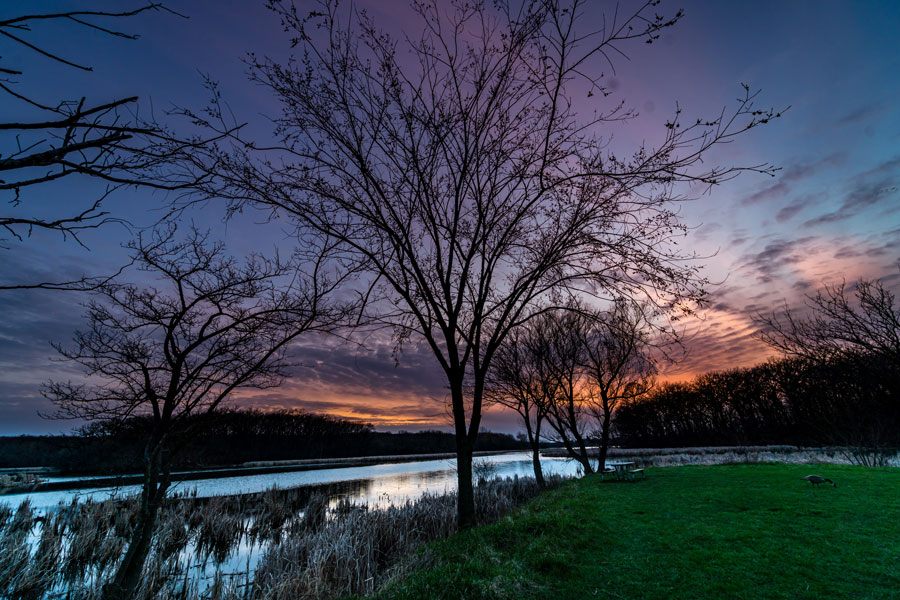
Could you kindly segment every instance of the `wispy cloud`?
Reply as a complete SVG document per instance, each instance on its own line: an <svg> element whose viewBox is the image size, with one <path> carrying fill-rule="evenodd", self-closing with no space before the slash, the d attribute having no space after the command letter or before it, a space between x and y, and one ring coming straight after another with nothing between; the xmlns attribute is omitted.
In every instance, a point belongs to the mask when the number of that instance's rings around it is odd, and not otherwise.
<svg viewBox="0 0 900 600"><path fill-rule="evenodd" d="M840 206L835 210L827 212L804 222L804 226L809 228L846 220L851 218L864 211L874 208L879 208L891 213L900 210L900 204L897 200L900 196L900 156L883 162L875 167L859 173L851 178L848 186L841 195L842 200Z"/></svg>
<svg viewBox="0 0 900 600"><path fill-rule="evenodd" d="M843 127L852 125L856 125L862 122L870 119L886 111L890 106L884 102L874 102L862 105L844 114L835 121L835 127Z"/></svg>
<svg viewBox="0 0 900 600"><path fill-rule="evenodd" d="M809 163L799 163L788 166L777 176L777 183L765 187L741 199L740 204L744 207L771 201L781 201L789 199L797 183L808 179L826 170L840 166L846 162L846 155L842 153L835 153L816 161Z"/></svg>
<svg viewBox="0 0 900 600"><path fill-rule="evenodd" d="M710 291L709 305L696 321L686 325L686 340L689 350L687 357L677 365L668 366L663 373L665 379L684 379L705 371L750 366L763 361L775 353L752 336L757 328L753 317L778 310L785 305L803 312L807 295L812 294L824 285L846 281L850 283L860 278L878 278L891 288L900 291L900 227L865 235L823 236L809 235L794 239L787 236L771 235L749 248L734 261L727 284L713 287Z"/></svg>
<svg viewBox="0 0 900 600"><path fill-rule="evenodd" d="M776 215L776 220L780 223L788 221L813 203L812 198L806 197L799 200L794 201L780 209Z"/></svg>

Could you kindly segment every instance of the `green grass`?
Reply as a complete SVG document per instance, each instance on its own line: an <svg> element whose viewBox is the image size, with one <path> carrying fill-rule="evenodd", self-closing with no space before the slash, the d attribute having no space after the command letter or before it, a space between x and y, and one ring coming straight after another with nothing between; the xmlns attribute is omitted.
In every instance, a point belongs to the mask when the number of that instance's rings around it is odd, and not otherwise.
<svg viewBox="0 0 900 600"><path fill-rule="evenodd" d="M645 480L634 483L602 482L596 477L573 481L542 496L494 525L469 530L426 547L417 559L427 565L383 590L379 598L547 598L565 600L574 598L693 599L900 598L900 470L823 465L732 465L649 469ZM839 486L814 488L800 477L815 473L835 480Z"/></svg>

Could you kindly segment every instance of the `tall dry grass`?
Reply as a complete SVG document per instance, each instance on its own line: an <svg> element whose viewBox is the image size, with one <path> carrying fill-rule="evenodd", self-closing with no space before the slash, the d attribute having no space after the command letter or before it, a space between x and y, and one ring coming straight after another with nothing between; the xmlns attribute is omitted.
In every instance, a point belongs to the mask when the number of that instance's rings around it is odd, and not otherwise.
<svg viewBox="0 0 900 600"><path fill-rule="evenodd" d="M368 594L399 573L402 560L427 541L444 537L456 530L456 494L431 495L381 510L340 500L347 483L313 490L302 488L286 490L272 489L260 494L199 499L186 494L170 498L163 507L137 599L229 600L246 599L329 598L351 593ZM124 552L137 510L135 499L73 502L39 515L26 500L15 510L0 502L0 597L12 600L63 598L70 600L92 600L99 598L103 585L112 577ZM478 522L491 522L535 496L539 490L533 479L481 480L475 490Z"/></svg>
<svg viewBox="0 0 900 600"><path fill-rule="evenodd" d="M339 517L326 520L307 535L292 537L272 547L261 561L255 573L249 597L255 599L278 600L337 597L350 594L370 594L397 574L403 558L411 555L423 543L448 536L456 530L456 494L425 495L417 500L379 510L370 510L364 506L345 507ZM531 499L540 491L534 480L529 478L483 480L476 488L476 509L478 523L491 522ZM551 484L556 484L560 478L550 477Z"/></svg>
<svg viewBox="0 0 900 600"><path fill-rule="evenodd" d="M609 448L607 459L631 460L647 466L715 465L722 464L747 464L773 462L796 464L825 463L832 464L851 464L865 466L887 466L900 467L900 453L894 449L859 448L847 446L801 447L786 445L770 445L766 446L725 446L662 448ZM562 457L567 455L565 448L554 448L541 452L544 457ZM597 458L597 448L589 448L588 453L591 458Z"/></svg>

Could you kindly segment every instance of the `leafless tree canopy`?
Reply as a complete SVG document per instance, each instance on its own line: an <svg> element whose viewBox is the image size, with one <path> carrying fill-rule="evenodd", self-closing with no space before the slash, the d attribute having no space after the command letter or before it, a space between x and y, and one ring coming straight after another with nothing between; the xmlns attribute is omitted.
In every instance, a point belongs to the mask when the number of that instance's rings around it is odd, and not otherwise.
<svg viewBox="0 0 900 600"><path fill-rule="evenodd" d="M610 443L614 411L624 403L642 397L653 388L657 367L652 354L654 348L670 345L676 341L669 332L660 332L650 321L651 317L647 313L648 307L620 297L609 311L592 313L588 328L582 332L582 354L581 363L585 378L588 409L595 428L593 437L599 442L598 470L604 469L607 449Z"/></svg>
<svg viewBox="0 0 900 600"><path fill-rule="evenodd" d="M757 322L761 327L758 338L787 356L818 360L831 358L849 353L853 354L882 356L900 366L900 307L896 303L895 295L882 281L861 279L848 289L845 283L825 287L809 298L807 304L808 314L804 315L787 308L780 313L758 316Z"/></svg>
<svg viewBox="0 0 900 600"><path fill-rule="evenodd" d="M236 389L278 386L288 365L284 347L300 333L333 328L342 312L325 303L325 297L336 284L317 263L307 276L298 275L296 262L251 256L244 265L225 255L222 243L210 244L206 234L193 230L184 242L176 240L174 227L147 239L140 237L130 244L138 268L156 283L107 282L95 291L87 313L89 328L76 334L73 347L54 345L63 357L84 366L87 377L98 382L95 386L53 382L44 390L60 409L59 417L90 420L119 419L148 413L161 424L174 423L189 415L213 410Z"/></svg>
<svg viewBox="0 0 900 600"><path fill-rule="evenodd" d="M718 168L700 162L710 149L778 115L754 108L754 95L747 91L733 111L685 123L679 109L664 126L658 147L643 146L624 153L611 151L606 126L634 116L625 106L609 102L598 71L611 67L628 43L652 42L681 15L658 16L655 1L639 5L628 15L611 9L603 19L585 18L583 2L454 3L423 0L412 3L421 27L400 41L383 32L366 14L325 0L309 13L288 2L270 1L300 55L285 63L250 55L252 78L280 99L283 113L276 119L278 142L270 146L236 145L230 155L195 156L194 168L205 174L207 160L219 166L206 195L229 199L232 211L252 204L293 221L299 230L339 241L347 259L367 268L372 275L368 309L396 331L400 342L413 335L425 338L448 377L459 455L461 524L471 521L469 455L480 425L484 380L493 357L510 330L525 320L531 306L554 290L577 289L608 297L615 294L649 297L661 305L686 309L702 296L702 279L670 242L685 231L677 216L675 185L687 182L714 185L744 170L771 172L767 165ZM591 97L596 113L578 113L581 92ZM462 397L465 377L474 382L470 399Z"/></svg>
<svg viewBox="0 0 900 600"><path fill-rule="evenodd" d="M171 458L200 419L190 418L213 412L237 389L278 386L290 364L285 353L289 343L303 333L329 330L340 324L347 312L327 303L327 296L340 280L329 277L321 262L313 262L306 273L299 272L296 262L250 257L243 265L225 255L221 244L209 244L206 236L194 231L183 241L176 240L174 228L150 239L139 238L131 246L143 276L156 282L121 283L109 280L98 287L88 307L88 330L76 333L73 347L55 346L62 356L84 367L89 383L49 382L42 391L59 408L56 417L114 421L140 415L151 423L145 450L146 467L138 522L133 529L128 551L107 594L109 598L129 597L136 585L151 541L158 508L168 489Z"/></svg>
<svg viewBox="0 0 900 600"><path fill-rule="evenodd" d="M0 215L0 247L25 240L36 229L59 232L63 237L80 243L79 233L120 219L103 208L103 203L113 191L123 186L138 186L169 190L185 188L197 182L176 168L197 147L214 142L218 134L202 137L180 137L150 114L139 112L136 96L99 101L90 99L82 90L61 90L55 98L42 98L30 89L39 73L24 71L23 67L4 60L0 65L0 95L7 109L0 122L0 194L7 208ZM83 58L62 54L45 41L35 42L32 29L50 23L62 23L70 27L73 34L96 35L133 40L138 36L119 30L118 22L146 13L160 11L172 12L153 1L133 9L117 11L76 10L61 12L37 12L0 19L0 35L7 43L40 56L48 63L86 72L93 69ZM105 190L86 202L78 198L66 198L58 204L68 207L49 217L37 209L28 194L30 189L50 182L77 177L93 178L105 183ZM24 284L4 286L0 289L27 287L79 287L75 281L61 284Z"/></svg>
<svg viewBox="0 0 900 600"><path fill-rule="evenodd" d="M494 404L514 410L522 420L531 449L535 479L543 487L544 481L540 460L540 447L543 427L551 407L552 398L548 397L552 388L546 376L547 367L545 354L547 346L538 326L539 318L511 331L497 351L487 375L484 392L486 403Z"/></svg>
<svg viewBox="0 0 900 600"><path fill-rule="evenodd" d="M650 316L645 313L646 307L620 297L608 311L596 311L589 315L588 328L581 333L583 352L581 363L592 387L591 396L602 404L614 405L620 401L625 401L644 394L652 385L652 380L656 373L656 364L651 354L651 349L664 343L671 344L674 340L669 336L662 343L659 338L659 331L650 321Z"/></svg>

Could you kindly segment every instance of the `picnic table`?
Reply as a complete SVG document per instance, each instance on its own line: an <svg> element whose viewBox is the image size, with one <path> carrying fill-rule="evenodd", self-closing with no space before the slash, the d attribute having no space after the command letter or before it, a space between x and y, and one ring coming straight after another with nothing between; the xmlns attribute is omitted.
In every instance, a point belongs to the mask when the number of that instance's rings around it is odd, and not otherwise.
<svg viewBox="0 0 900 600"><path fill-rule="evenodd" d="M634 480L638 472L643 479L644 473L643 469L629 469L636 464L632 461L606 461L604 472L600 475L616 473L615 474L618 480L625 480L629 478Z"/></svg>

